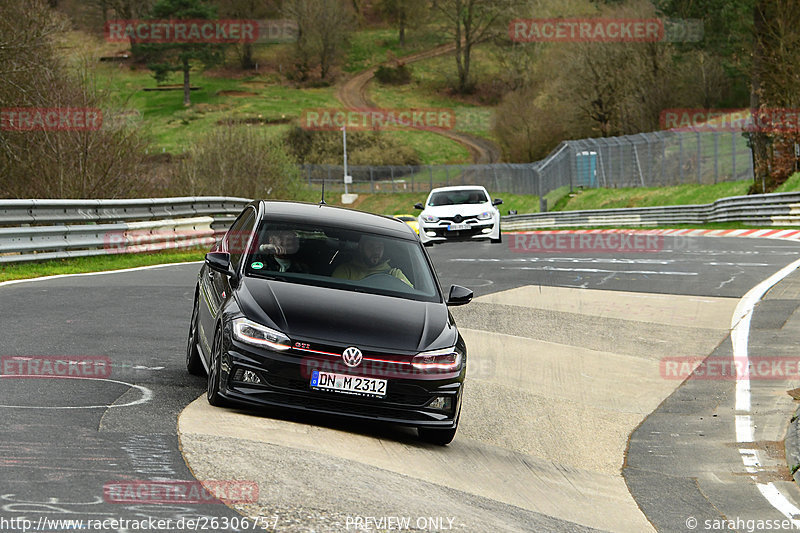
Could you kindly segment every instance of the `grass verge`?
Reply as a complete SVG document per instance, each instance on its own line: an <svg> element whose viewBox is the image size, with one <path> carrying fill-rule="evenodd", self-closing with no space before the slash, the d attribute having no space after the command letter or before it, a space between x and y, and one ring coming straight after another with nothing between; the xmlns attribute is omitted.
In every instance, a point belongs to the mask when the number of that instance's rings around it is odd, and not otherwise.
<svg viewBox="0 0 800 533"><path fill-rule="evenodd" d="M670 187L603 189L589 189L578 192L555 206L558 211L639 207L678 205L707 204L719 199L732 196L745 195L750 185L749 180L739 182L730 182L711 185L682 185Z"/></svg>
<svg viewBox="0 0 800 533"><path fill-rule="evenodd" d="M37 277L57 275L118 270L129 268L162 264L202 260L208 249L193 248L184 250L174 250L152 253L111 255L87 257L80 257L31 263L12 264L0 266L0 282L19 279L28 279Z"/></svg>

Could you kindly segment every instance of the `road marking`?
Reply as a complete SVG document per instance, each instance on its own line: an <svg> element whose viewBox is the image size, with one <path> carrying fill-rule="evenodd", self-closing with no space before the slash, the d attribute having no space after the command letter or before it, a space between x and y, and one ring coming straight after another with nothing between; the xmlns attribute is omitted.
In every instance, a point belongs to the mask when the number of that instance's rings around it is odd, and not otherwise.
<svg viewBox="0 0 800 533"><path fill-rule="evenodd" d="M737 412L735 416L736 438L739 443L749 443L755 440L754 426L751 414L751 396L749 376L746 371L749 365L748 346L751 320L754 308L768 290L800 267L800 260L797 260L766 279L747 292L737 305L731 320L731 336L734 360L743 360L743 365L737 365L737 375L735 408ZM751 474L751 479L755 481L759 491L772 506L792 522L795 527L800 527L800 510L785 497L773 483L759 483L756 475L759 471L760 463L757 450L748 448L740 448L739 452L746 471Z"/></svg>
<svg viewBox="0 0 800 533"><path fill-rule="evenodd" d="M11 379L28 377L40 379L73 379L102 381L124 385L137 389L141 392L141 397L137 400L123 404L98 405L86 406L24 406L0 404L0 408L33 409L94 409L99 408L103 409L127 407L147 403L153 398L153 391L146 387L112 379L83 377L67 376L45 376L33 375L29 376L21 375L0 375L0 378L9 378Z"/></svg>

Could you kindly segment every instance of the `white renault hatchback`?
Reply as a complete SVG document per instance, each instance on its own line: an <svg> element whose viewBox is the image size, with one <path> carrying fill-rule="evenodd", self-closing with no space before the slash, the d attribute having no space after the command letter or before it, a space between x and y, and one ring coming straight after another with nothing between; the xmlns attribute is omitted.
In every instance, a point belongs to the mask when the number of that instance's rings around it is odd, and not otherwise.
<svg viewBox="0 0 800 533"><path fill-rule="evenodd" d="M469 240L488 239L496 243L502 242L500 223L500 213L496 206L502 204L501 198L492 200L483 186L455 186L432 189L424 205L418 202L414 208L423 210L419 217L419 237L423 244L430 245L435 242L442 242L450 240Z"/></svg>

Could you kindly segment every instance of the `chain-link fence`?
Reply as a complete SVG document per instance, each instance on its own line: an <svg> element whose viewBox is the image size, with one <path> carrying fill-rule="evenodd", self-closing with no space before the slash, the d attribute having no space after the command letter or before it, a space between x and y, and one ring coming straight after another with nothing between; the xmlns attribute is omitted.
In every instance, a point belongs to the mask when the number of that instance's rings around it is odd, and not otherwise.
<svg viewBox="0 0 800 533"><path fill-rule="evenodd" d="M663 131L625 136L564 141L543 160L526 164L390 166L351 166L347 169L353 181L346 186L349 193L425 192L436 187L455 185L483 185L491 192L544 195L561 187L604 188L665 186L684 184L710 184L753 179L752 154L745 136L738 132ZM343 167L331 165L303 165L301 171L309 186L319 189L324 181L327 190L345 192Z"/></svg>

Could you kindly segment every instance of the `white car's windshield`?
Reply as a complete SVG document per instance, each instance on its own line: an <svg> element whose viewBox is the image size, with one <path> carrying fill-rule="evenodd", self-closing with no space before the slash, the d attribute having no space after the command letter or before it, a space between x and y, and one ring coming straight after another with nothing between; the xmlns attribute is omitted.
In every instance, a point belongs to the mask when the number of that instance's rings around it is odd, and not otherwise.
<svg viewBox="0 0 800 533"><path fill-rule="evenodd" d="M440 191L432 193L428 201L428 206L456 205L459 204L477 204L484 203L488 201L486 194L482 189L466 189L462 190Z"/></svg>

